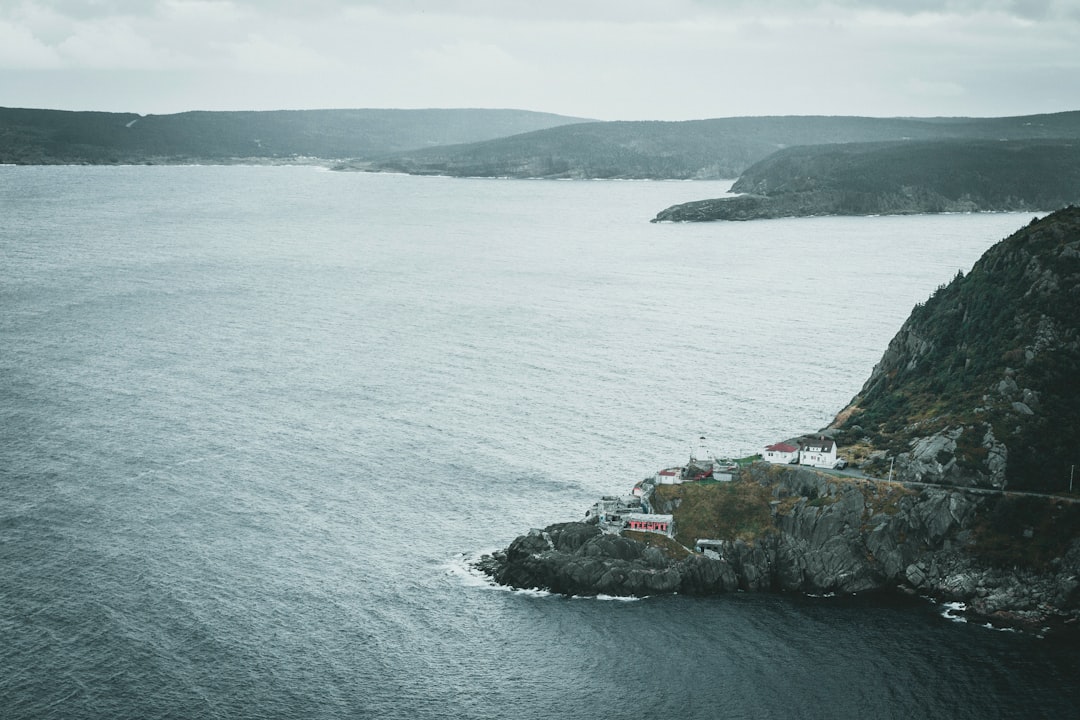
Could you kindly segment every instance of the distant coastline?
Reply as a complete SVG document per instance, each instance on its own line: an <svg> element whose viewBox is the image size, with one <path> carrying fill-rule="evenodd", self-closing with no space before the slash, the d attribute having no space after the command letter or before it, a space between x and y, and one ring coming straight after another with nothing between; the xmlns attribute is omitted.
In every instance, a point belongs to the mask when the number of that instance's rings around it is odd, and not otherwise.
<svg viewBox="0 0 1080 720"><path fill-rule="evenodd" d="M780 151L749 168L731 188L739 197L700 200L673 206L659 212L652 222L695 222L721 220L745 220L832 215L871 215L1025 211L1044 212L1080 201L1080 140L1067 138L1052 140L980 141L952 140L801 147Z"/></svg>
<svg viewBox="0 0 1080 720"><path fill-rule="evenodd" d="M162 115L0 108L0 162L22 164L135 164L295 162L332 163L335 168L458 177L711 180L738 177L757 163L794 148L836 146L844 144L949 141L1043 140L1050 138L1080 138L1080 111L999 118L893 118L802 116L729 117L690 121L596 121L541 112L473 109L391 110L384 109L190 112Z"/></svg>

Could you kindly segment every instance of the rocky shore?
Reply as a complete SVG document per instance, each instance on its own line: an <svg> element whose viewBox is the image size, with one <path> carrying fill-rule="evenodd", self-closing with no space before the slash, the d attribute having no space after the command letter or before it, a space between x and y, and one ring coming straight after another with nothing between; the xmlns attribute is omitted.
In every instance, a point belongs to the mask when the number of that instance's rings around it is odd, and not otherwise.
<svg viewBox="0 0 1080 720"><path fill-rule="evenodd" d="M1069 524L1076 516L1069 500L1047 498L1012 498L1007 494L958 488L933 488L834 476L808 468L757 463L742 469L733 483L752 484L765 500L771 523L757 535L720 538L716 553L702 554L687 549L696 541L685 534L691 507L652 493L653 511L673 513L676 525L675 539L638 533L611 534L594 522L561 523L517 537L507 549L482 558L476 566L500 584L518 588L536 588L569 595L641 596L673 593L707 595L736 591L792 591L817 594L892 591L929 596L939 600L964 603L967 613L997 624L1035 629L1080 627L1080 543ZM1032 527L1017 522L997 530L1013 504L1029 505L1037 502L1040 515L1061 520ZM1002 554L1002 543L1013 552Z"/></svg>

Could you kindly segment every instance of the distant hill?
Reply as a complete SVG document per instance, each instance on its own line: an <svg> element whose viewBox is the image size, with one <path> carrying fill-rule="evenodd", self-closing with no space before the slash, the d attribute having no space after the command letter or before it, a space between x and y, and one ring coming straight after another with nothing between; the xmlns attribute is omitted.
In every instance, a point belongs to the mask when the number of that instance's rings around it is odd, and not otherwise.
<svg viewBox="0 0 1080 720"><path fill-rule="evenodd" d="M389 109L193 112L163 115L0 108L0 163L36 164L65 163L223 162L241 159L280 161L301 158L336 160L347 158L373 158L380 155L440 145L465 143L518 134L583 120L576 118L518 110L450 109L401 110Z"/></svg>
<svg viewBox="0 0 1080 720"><path fill-rule="evenodd" d="M887 143L804 146L779 151L748 169L731 189L746 196L697 201L668 208L657 215L655 221L744 220L793 216L893 214L984 211L1049 210L1080 200L1080 138L1055 139L910 141Z"/></svg>
<svg viewBox="0 0 1080 720"><path fill-rule="evenodd" d="M1048 491L1067 490L1072 465L1080 466L1080 207L1068 207L1033 222L988 250L965 277L962 273L913 310L858 394L832 425L844 453L883 476L894 458L896 479ZM1080 472L1075 487L1080 491Z"/></svg>
<svg viewBox="0 0 1080 720"><path fill-rule="evenodd" d="M707 179L738 177L750 166L777 151L793 146L843 143L946 139L987 139L1080 138L1080 111L1054 114L1001 118L883 118L811 116L726 118L678 122L641 121L580 123L471 144L399 153L373 162L344 164L343 169L490 177Z"/></svg>

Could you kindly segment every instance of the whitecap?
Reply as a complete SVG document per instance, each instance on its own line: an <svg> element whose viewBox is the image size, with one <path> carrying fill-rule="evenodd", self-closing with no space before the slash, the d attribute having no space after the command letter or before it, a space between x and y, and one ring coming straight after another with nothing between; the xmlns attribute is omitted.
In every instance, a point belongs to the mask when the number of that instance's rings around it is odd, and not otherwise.
<svg viewBox="0 0 1080 720"><path fill-rule="evenodd" d="M967 618L962 614L966 609L966 604L961 602L948 602L941 605L941 616L953 622L967 623Z"/></svg>
<svg viewBox="0 0 1080 720"><path fill-rule="evenodd" d="M459 553L445 562L441 567L447 576L452 576L468 587L493 587L500 588L504 587L494 582L491 578L476 567L476 563L485 555L490 554L491 551L482 551L471 554Z"/></svg>
<svg viewBox="0 0 1080 720"><path fill-rule="evenodd" d="M553 597L562 597L550 591L538 589L537 588L525 589L514 588L507 586L495 586L499 588L513 593L530 597L544 598Z"/></svg>
<svg viewBox="0 0 1080 720"><path fill-rule="evenodd" d="M1004 632L1015 633L1020 631L1015 628L1002 626L996 626L989 622L986 622L981 626L987 629L996 631L1000 632Z"/></svg>

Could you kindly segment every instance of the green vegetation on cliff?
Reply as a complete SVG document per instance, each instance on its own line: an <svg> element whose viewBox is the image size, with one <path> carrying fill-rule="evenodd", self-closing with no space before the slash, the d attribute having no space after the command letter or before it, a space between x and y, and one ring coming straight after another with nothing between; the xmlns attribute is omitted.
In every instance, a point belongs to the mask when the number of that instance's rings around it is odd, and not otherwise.
<svg viewBox="0 0 1080 720"><path fill-rule="evenodd" d="M895 457L900 478L1049 491L1066 490L1072 465L1080 465L1080 208L1070 207L1035 221L988 250L967 275L960 274L913 310L850 407L837 417L837 440L841 445L859 443ZM886 459L881 455L877 470L882 471Z"/></svg>
<svg viewBox="0 0 1080 720"><path fill-rule="evenodd" d="M974 555L996 567L1021 567L1041 572L1052 570L1056 562L1067 554L1071 545L1080 535L1080 504L1072 502L1052 501L1040 497L1003 495L988 502L988 509L979 516L973 528L974 542L972 546Z"/></svg>

